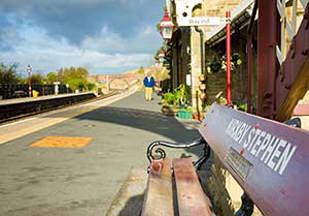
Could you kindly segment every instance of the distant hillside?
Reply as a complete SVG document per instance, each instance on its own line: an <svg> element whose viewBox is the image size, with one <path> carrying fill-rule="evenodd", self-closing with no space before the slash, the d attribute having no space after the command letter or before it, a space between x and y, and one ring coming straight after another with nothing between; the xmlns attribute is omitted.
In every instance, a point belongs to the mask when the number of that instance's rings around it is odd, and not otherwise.
<svg viewBox="0 0 309 216"><path fill-rule="evenodd" d="M123 72L121 73L128 74L133 73L137 73L139 71L139 67L138 69L131 70Z"/></svg>
<svg viewBox="0 0 309 216"><path fill-rule="evenodd" d="M145 74L150 73L154 76L158 78L159 75L157 74L165 73L169 74L168 73L166 70L159 66L159 67L154 65L147 67L143 67L144 72L142 74L140 68L135 69L118 73L107 74L101 73L103 74L92 75L91 77L95 78L104 76L109 75L114 76L112 75L129 74L135 74L137 73L142 76L147 75ZM165 75L163 80L167 78Z"/></svg>

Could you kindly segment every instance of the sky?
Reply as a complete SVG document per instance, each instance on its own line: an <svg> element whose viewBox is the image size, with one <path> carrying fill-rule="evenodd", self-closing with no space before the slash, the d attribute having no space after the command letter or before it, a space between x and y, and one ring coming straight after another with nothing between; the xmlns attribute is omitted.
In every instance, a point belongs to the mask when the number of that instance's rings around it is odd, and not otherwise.
<svg viewBox="0 0 309 216"><path fill-rule="evenodd" d="M0 0L0 61L9 64L18 63L18 73L25 74L27 65L31 64L34 72L46 73L57 70L62 67L79 66L86 67L91 74L110 73L116 73L154 64L153 56L162 44L161 38L155 27L162 17L164 0Z"/></svg>

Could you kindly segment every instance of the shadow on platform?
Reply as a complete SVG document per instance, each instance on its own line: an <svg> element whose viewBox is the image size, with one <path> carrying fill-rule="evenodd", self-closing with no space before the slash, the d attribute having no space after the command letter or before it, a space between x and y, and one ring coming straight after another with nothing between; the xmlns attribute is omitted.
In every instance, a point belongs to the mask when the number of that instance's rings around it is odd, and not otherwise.
<svg viewBox="0 0 309 216"><path fill-rule="evenodd" d="M173 117L166 116L159 112L140 109L117 107L110 106L108 107L100 108L89 113L79 116L78 119L83 120L89 120L115 124L134 128L158 134L158 137L164 137L177 143L184 143L191 142L195 139L200 137L199 132L195 129L197 122L191 121L181 122ZM123 185L119 195L115 199L110 210L106 215L110 216L118 215L123 216L139 215L141 211L142 207L144 194L143 194L146 184L147 174L145 169L134 177L130 177ZM202 153L202 147L198 147L186 150L184 150L190 154L199 155ZM141 175L144 178L141 180ZM130 186L126 185L130 183Z"/></svg>
<svg viewBox="0 0 309 216"><path fill-rule="evenodd" d="M194 139L199 137L199 133L193 128L188 129L185 125L181 123L176 119L172 117L166 116L159 112L149 111L138 109L115 107L103 107L75 118L82 120L89 120L105 122L110 123L117 124L143 130L161 135L178 143L190 142Z"/></svg>

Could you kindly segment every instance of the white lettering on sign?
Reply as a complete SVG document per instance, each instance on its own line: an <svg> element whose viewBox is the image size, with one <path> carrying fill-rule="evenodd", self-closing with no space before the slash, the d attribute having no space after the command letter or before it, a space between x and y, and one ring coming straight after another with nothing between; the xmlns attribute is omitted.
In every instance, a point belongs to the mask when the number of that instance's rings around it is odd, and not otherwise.
<svg viewBox="0 0 309 216"><path fill-rule="evenodd" d="M253 127L246 123L239 120L233 118L230 122L225 130L226 134L239 144L252 155L257 158L270 168L281 175L282 175L294 153L295 153L297 147L283 139L281 139L265 131L258 128Z"/></svg>
<svg viewBox="0 0 309 216"><path fill-rule="evenodd" d="M204 17L188 17L190 16L183 17L182 14L178 14L177 17L177 22L178 26L216 26L222 24L226 24L226 18L216 17L202 16Z"/></svg>

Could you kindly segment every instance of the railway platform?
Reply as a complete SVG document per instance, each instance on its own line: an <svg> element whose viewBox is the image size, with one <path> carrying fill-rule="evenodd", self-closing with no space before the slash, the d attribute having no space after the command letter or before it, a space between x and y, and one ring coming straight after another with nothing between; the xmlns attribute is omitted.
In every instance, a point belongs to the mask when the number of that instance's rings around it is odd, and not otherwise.
<svg viewBox="0 0 309 216"><path fill-rule="evenodd" d="M147 167L148 162L145 156L145 150L147 145L154 140L161 139L177 142L190 141L199 134L194 128L194 123L187 125L173 118L161 115L158 96L151 102L145 102L141 91L135 93L125 93L106 99L92 102L42 114L6 125L0 126L1 149L0 154L0 215L14 216L25 215L105 215L113 199L119 191L131 170L136 167Z"/></svg>

